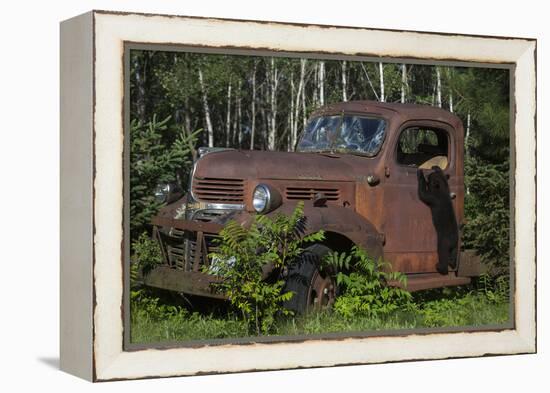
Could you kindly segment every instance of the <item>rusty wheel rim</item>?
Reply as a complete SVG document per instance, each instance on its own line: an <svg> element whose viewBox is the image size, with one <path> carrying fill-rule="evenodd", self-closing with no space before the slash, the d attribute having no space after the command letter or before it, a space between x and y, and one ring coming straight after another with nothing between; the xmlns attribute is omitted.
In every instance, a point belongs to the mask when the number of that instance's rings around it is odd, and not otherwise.
<svg viewBox="0 0 550 393"><path fill-rule="evenodd" d="M335 296L335 287L333 279L329 276L324 277L317 271L315 271L310 284L310 289L308 295L308 309L318 311L329 308L334 304Z"/></svg>

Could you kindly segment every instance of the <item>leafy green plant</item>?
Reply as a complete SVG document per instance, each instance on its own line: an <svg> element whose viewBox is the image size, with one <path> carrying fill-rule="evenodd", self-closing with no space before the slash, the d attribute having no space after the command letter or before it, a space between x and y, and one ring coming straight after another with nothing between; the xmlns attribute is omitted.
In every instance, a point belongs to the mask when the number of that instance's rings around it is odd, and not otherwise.
<svg viewBox="0 0 550 393"><path fill-rule="evenodd" d="M183 307L177 305L164 303L157 297L152 295L150 291L144 288L131 291L130 298L132 313L136 318L146 318L150 320L157 321L176 317L182 319L186 318L190 313Z"/></svg>
<svg viewBox="0 0 550 393"><path fill-rule="evenodd" d="M509 300L509 275L503 275L495 277L485 273L480 275L478 279L478 292L479 292L486 297L488 301L498 304L508 302Z"/></svg>
<svg viewBox="0 0 550 393"><path fill-rule="evenodd" d="M137 279L137 274L140 269L143 274L147 274L151 270L162 262L162 255L160 245L155 241L144 231L132 244L133 256L131 266L136 266L131 269L131 275L134 280Z"/></svg>
<svg viewBox="0 0 550 393"><path fill-rule="evenodd" d="M406 276L398 272L392 272L390 263L382 261L377 261L368 255L366 251L354 245L350 254L342 253L330 253L324 261L326 266L336 270L336 282L342 293L336 298L334 309L337 313L347 318L354 318L359 316L376 317L386 316L398 310L409 309L412 305L410 293L400 287L386 285L390 281L397 281L401 286L406 287Z"/></svg>
<svg viewBox="0 0 550 393"><path fill-rule="evenodd" d="M284 281L281 274L295 258L302 253L304 244L324 239L323 231L305 235L306 221L303 210L303 203L299 203L291 215L276 214L273 218L263 215L255 215L247 228L234 221L228 223L220 233L218 252L210 254L211 262L210 266L205 268L210 273L217 274L222 280L215 285L217 290L227 295L232 305L242 316L250 330L258 334L267 334L272 330L277 313L289 316L290 312L282 307L283 302L290 300L294 293L283 291ZM274 272L268 278L262 269L267 266Z"/></svg>

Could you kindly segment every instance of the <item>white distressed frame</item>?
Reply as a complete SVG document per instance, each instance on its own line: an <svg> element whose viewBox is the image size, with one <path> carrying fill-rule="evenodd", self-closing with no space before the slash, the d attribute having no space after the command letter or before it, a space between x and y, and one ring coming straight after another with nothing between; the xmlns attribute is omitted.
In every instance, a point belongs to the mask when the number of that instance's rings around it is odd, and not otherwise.
<svg viewBox="0 0 550 393"><path fill-rule="evenodd" d="M62 159L61 212L61 368L69 372L93 381L240 371L330 366L335 365L504 354L531 353L536 351L535 297L536 293L536 133L535 129L536 41L531 39L516 39L334 27L152 15L111 13L94 11L64 22L61 29L61 121ZM302 343L260 343L162 349L123 350L123 318L122 314L123 284L122 244L123 238L123 93L124 42L197 46L245 48L291 52L306 52L468 62L516 64L512 84L515 94L515 170L513 186L522 192L514 192L515 264L514 330L418 334L396 337L347 338L338 340L313 339Z"/></svg>

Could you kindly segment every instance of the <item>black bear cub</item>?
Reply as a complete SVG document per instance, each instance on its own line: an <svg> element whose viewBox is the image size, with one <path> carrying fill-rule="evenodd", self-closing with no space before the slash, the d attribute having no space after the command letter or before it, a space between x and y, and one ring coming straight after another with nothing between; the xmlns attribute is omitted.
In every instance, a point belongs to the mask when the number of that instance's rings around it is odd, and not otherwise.
<svg viewBox="0 0 550 393"><path fill-rule="evenodd" d="M428 175L427 183L422 169L417 169L418 185L418 193L419 199L430 207L432 215L432 219L437 235L438 261L436 268L439 273L444 275L448 274L448 266L455 270L457 261L458 233L458 227L451 199L449 187L446 176L438 166L432 167L433 172Z"/></svg>

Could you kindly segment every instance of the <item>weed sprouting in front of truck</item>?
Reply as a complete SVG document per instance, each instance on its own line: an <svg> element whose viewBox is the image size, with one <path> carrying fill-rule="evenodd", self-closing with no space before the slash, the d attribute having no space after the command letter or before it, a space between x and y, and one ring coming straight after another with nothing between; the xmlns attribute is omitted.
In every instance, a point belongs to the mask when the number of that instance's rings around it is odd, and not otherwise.
<svg viewBox="0 0 550 393"><path fill-rule="evenodd" d="M340 293L335 302L334 307L335 312L346 318L369 317L377 318L387 316L397 311L410 311L413 306L411 293L406 290L407 278L404 274L391 270L391 264L382 260L375 260L364 250L354 245L350 253L331 253L322 261L326 267L335 271L336 282L339 288ZM402 286L389 286L388 282L396 282Z"/></svg>
<svg viewBox="0 0 550 393"><path fill-rule="evenodd" d="M273 217L254 215L250 225L246 227L234 221L230 221L219 234L218 251L210 254L211 264L203 268L204 272L218 275L222 281L213 284L217 291L227 296L234 310L240 314L250 330L258 334L267 334L272 330L277 314L290 315L291 311L284 308L283 303L292 299L293 292L284 290L285 284L284 275L289 266L303 251L303 245L324 239L323 231L306 234L306 219L303 212L303 203L298 203L293 213L289 216L278 214Z"/></svg>

